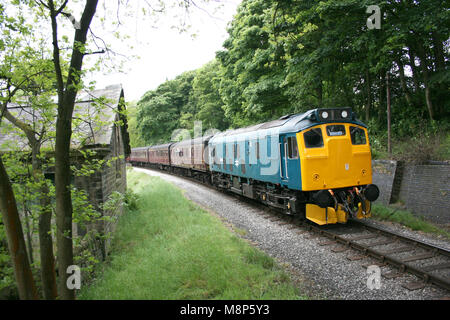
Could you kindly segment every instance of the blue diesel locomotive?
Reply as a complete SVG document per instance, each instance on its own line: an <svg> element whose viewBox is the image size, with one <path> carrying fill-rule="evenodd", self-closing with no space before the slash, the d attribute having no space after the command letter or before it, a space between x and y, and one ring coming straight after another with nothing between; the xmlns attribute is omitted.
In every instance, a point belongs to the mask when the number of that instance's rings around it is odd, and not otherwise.
<svg viewBox="0 0 450 320"><path fill-rule="evenodd" d="M198 178L219 188L231 191L283 210L287 213L299 215L320 225L347 222L349 216L360 218L370 217L371 205L379 196L379 190L372 182L371 154L366 125L356 119L355 115L349 107L341 109L314 109L302 114L287 115L276 120L244 128L222 132L211 136L189 140L176 144L168 145L170 157L162 164L150 159L142 162L142 148L133 149L129 161L138 165L157 166L168 171ZM180 145L187 146L184 150ZM177 146L176 150L171 146Z"/></svg>

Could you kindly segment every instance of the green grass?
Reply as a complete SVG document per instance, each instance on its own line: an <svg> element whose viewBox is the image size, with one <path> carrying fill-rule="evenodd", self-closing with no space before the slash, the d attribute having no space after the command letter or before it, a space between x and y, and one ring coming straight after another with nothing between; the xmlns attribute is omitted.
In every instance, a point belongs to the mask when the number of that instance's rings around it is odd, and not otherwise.
<svg viewBox="0 0 450 320"><path fill-rule="evenodd" d="M408 211L399 209L400 208L388 207L374 203L372 212L372 216L377 219L391 221L399 223L413 230L436 234L445 236L450 239L450 233L436 226L422 218L417 217Z"/></svg>
<svg viewBox="0 0 450 320"><path fill-rule="evenodd" d="M138 208L123 215L119 221L113 242L113 252L98 279L88 287L83 287L78 297L80 299L296 299L303 298L285 271L277 265L275 260L238 237L223 225L220 220L186 199L179 189L161 179L132 171L128 171L128 186L139 195Z"/></svg>

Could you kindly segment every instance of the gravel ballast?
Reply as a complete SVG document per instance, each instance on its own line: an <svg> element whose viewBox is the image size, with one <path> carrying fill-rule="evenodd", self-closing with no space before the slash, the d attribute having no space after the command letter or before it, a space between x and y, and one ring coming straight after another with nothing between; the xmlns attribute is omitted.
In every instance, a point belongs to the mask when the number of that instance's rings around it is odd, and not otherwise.
<svg viewBox="0 0 450 320"><path fill-rule="evenodd" d="M346 258L360 254L350 249L339 253L331 252L336 245L320 246L318 244L327 240L322 237L314 237L308 232L300 232L301 229L293 228L288 225L264 217L265 211L243 202L236 198L189 180L157 171L139 168L135 170L159 177L181 188L184 192L185 196L232 225L246 231L237 234L273 257L288 270L304 294L314 299L348 299L355 300L366 299L409 300L438 299L449 296L449 293L429 284L422 289L411 291L403 287L402 284L418 281L417 277L408 274L392 279L381 277L381 287L369 289L368 283L369 275L364 265L374 265L377 261L367 257L357 261L351 261ZM426 242L438 244L442 247L449 248L448 242L409 231L399 230L403 233ZM388 266L383 266L380 274L385 274L396 270ZM376 220L369 222L376 225ZM388 228L395 229L393 225Z"/></svg>

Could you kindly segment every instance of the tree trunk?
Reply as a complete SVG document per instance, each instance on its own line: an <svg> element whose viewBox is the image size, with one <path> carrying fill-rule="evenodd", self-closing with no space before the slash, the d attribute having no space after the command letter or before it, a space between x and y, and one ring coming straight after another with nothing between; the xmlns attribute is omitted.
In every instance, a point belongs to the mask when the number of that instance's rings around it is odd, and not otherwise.
<svg viewBox="0 0 450 320"><path fill-rule="evenodd" d="M323 86L321 81L319 81L319 84L317 88L316 87L316 92L318 100L318 108L322 108L323 104Z"/></svg>
<svg viewBox="0 0 450 320"><path fill-rule="evenodd" d="M13 263L15 277L20 299L38 299L38 295L27 255L24 237L16 202L10 181L0 156L0 211L1 211L8 241L9 252Z"/></svg>
<svg viewBox="0 0 450 320"><path fill-rule="evenodd" d="M385 117L387 108L386 103L386 72L382 70L380 72L379 97L379 101L378 118L378 122L384 122Z"/></svg>
<svg viewBox="0 0 450 320"><path fill-rule="evenodd" d="M442 38L437 31L432 32L433 42L433 50L435 58L436 70L437 73L445 73L446 65L444 52ZM441 82L437 84L438 94L439 95L435 101L437 102L435 108L438 117L443 115L445 112L445 101L449 99L446 96L447 88L445 82Z"/></svg>
<svg viewBox="0 0 450 320"><path fill-rule="evenodd" d="M430 120L434 120L433 107L431 97L429 81L429 74L426 57L426 53L425 50L422 45L418 45L418 54L420 59L420 63L422 71L423 77L423 81L425 89L425 100Z"/></svg>
<svg viewBox="0 0 450 320"><path fill-rule="evenodd" d="M366 81L367 99L365 113L365 121L368 122L370 118L370 113L372 100L371 93L371 88L370 75L369 70L366 70Z"/></svg>
<svg viewBox="0 0 450 320"><path fill-rule="evenodd" d="M31 126L15 117L7 109L4 114L5 118L22 130L25 134L32 149L32 171L33 179L36 184L41 185L40 190L40 199L41 211L39 215L39 234L40 250L42 287L45 299L52 300L57 298L55 264L55 260L53 250L53 242L50 234L51 228L51 219L52 211L50 207L51 201L48 194L49 190L48 186L43 175L42 162L39 157L41 152L41 141L35 138L36 133Z"/></svg>
<svg viewBox="0 0 450 320"><path fill-rule="evenodd" d="M405 96L407 102L411 107L412 103L411 96L410 97L409 91L406 84L404 69L403 63L402 63L400 57L396 62L399 68L399 76L402 89L403 92Z"/></svg>
<svg viewBox="0 0 450 320"><path fill-rule="evenodd" d="M391 100L390 89L389 76L389 72L387 72L386 75L386 87L387 115L387 123L388 143L388 153L390 157L392 155L391 136Z"/></svg>
<svg viewBox="0 0 450 320"><path fill-rule="evenodd" d="M83 54L83 46L86 42L86 36L91 22L96 10L98 0L87 0L83 12L80 22L80 28L76 29L73 48L67 81L64 87L62 80L63 78L60 65L56 17L58 13L55 9L53 1L49 1L51 14L54 52L53 52L56 75L58 82L58 112L56 126L55 161L56 212L57 238L57 249L59 276L58 291L61 299L75 299L75 290L67 288L67 281L68 277L67 270L69 266L73 265L72 217L73 210L71 196L70 144L72 131L72 116L78 87L80 83L80 72L82 68Z"/></svg>
<svg viewBox="0 0 450 320"><path fill-rule="evenodd" d="M26 231L26 241L28 245L28 249L27 250L30 264L34 264L33 257L33 250L31 230L29 219L30 219L30 215L29 214L30 212L27 207L26 203L23 203L23 211L25 223Z"/></svg>
<svg viewBox="0 0 450 320"><path fill-rule="evenodd" d="M49 188L42 171L42 162L39 158L40 152L40 143L33 146L32 162L33 178L36 183L40 184L40 204L41 210L39 216L39 234L40 252L42 288L45 300L55 300L57 296L57 291L55 265L55 259L53 249L53 241L50 233L51 229L51 221L52 211L50 206L51 204L51 200L49 196Z"/></svg>
<svg viewBox="0 0 450 320"><path fill-rule="evenodd" d="M409 56L409 64L411 68L412 71L413 81L416 94L420 92L420 86L419 71L417 68L415 64L415 59L416 57L413 49L412 49L410 45L408 48Z"/></svg>

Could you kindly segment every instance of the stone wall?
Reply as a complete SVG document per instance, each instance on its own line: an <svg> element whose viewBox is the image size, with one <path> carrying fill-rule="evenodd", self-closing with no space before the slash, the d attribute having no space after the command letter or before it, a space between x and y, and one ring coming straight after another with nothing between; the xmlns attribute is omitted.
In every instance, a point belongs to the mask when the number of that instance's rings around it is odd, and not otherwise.
<svg viewBox="0 0 450 320"><path fill-rule="evenodd" d="M126 166L123 141L122 136L122 131L114 126L112 131L111 142L108 149L100 148L96 150L98 158L106 161L102 168L89 176L74 177L74 184L78 189L82 189L87 193L90 202L97 211L101 212L102 216L108 216L108 219L88 226L86 230L77 225L73 226L75 234L83 235L89 230L94 229L104 235L114 232L117 219L123 212L123 206L112 206L105 210L104 205L113 197L113 193L117 192L123 195L125 194L127 185L126 180ZM95 243L94 254L100 259L104 259L108 253L110 245L110 237L105 241L99 240Z"/></svg>
<svg viewBox="0 0 450 320"><path fill-rule="evenodd" d="M397 167L397 162L389 160L378 160L376 161L372 161L373 182L372 183L378 186L380 190L380 195L377 201L387 206L391 201L392 191L394 184L395 175Z"/></svg>
<svg viewBox="0 0 450 320"><path fill-rule="evenodd" d="M122 132L115 125L111 139L110 150L107 159L110 165L105 166L102 172L102 196L105 201L109 200L114 192L117 192L125 196L127 186L126 179L126 165ZM115 223L117 219L123 212L123 206L117 206L103 213L113 219L110 221L105 221L103 227L104 232L112 234L115 230ZM111 238L108 238L105 244L105 251L107 254L110 244Z"/></svg>
<svg viewBox="0 0 450 320"><path fill-rule="evenodd" d="M432 221L439 223L446 224L450 224L450 164L442 163L433 163L417 165L411 164L405 164L401 162L381 160L375 160L372 162L373 172L373 183L378 185L380 189L380 198L376 201L386 205L399 201L409 210L419 216L423 216Z"/></svg>

